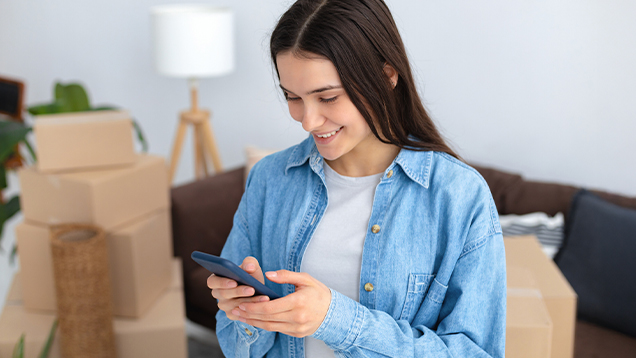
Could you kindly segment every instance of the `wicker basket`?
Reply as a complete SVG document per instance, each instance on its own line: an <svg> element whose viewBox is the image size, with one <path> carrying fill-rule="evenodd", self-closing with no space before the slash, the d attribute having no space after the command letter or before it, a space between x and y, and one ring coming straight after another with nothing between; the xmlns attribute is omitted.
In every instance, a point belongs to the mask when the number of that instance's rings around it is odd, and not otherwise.
<svg viewBox="0 0 636 358"><path fill-rule="evenodd" d="M108 249L104 231L100 228L92 225L76 224L59 225L51 230L51 243L60 334L61 355L66 358L94 357L105 358L114 358L116 355L113 326L112 301L109 271Z"/></svg>

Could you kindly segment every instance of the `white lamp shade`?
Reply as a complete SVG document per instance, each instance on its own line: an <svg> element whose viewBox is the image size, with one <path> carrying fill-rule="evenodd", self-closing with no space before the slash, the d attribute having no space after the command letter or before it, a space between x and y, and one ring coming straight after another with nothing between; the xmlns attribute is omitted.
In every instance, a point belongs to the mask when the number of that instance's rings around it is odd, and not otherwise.
<svg viewBox="0 0 636 358"><path fill-rule="evenodd" d="M220 76L232 72L234 68L234 33L233 14L231 9L204 5L180 5L165 5L153 7L151 11L154 41L156 68L159 73L166 76L192 78Z"/></svg>

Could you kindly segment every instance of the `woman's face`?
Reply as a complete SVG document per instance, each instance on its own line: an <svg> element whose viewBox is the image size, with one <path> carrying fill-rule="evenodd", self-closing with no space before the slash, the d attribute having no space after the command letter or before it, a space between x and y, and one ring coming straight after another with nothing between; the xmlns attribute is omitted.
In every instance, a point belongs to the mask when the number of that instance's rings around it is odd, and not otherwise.
<svg viewBox="0 0 636 358"><path fill-rule="evenodd" d="M331 61L320 57L300 58L288 52L283 52L276 57L281 87L288 102L289 112L294 119L302 124L303 128L312 134L320 154L328 161L333 161L353 155L363 155L370 147L381 143L372 133L368 125L361 114L350 100L342 86L337 70Z"/></svg>

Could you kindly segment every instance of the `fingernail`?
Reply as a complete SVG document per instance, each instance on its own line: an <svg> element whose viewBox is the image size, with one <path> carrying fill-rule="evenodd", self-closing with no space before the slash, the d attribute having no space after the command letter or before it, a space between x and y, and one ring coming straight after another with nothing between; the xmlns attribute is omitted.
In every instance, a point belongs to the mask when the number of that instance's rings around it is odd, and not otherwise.
<svg viewBox="0 0 636 358"><path fill-rule="evenodd" d="M245 269L248 270L253 270L255 269L255 265L253 264L246 264Z"/></svg>
<svg viewBox="0 0 636 358"><path fill-rule="evenodd" d="M249 295L253 295L254 293L254 289L252 288L245 288L244 291L245 294Z"/></svg>
<svg viewBox="0 0 636 358"><path fill-rule="evenodd" d="M268 277L275 277L277 276L277 272L271 271L273 272L267 272L266 275Z"/></svg>
<svg viewBox="0 0 636 358"><path fill-rule="evenodd" d="M238 316L240 316L240 311L235 309L231 311L233 315Z"/></svg>
<svg viewBox="0 0 636 358"><path fill-rule="evenodd" d="M269 300L269 297L265 296L263 296L259 298L259 302L265 302Z"/></svg>
<svg viewBox="0 0 636 358"><path fill-rule="evenodd" d="M229 281L226 283L226 287L231 288L238 286L236 285L238 284L234 281Z"/></svg>
<svg viewBox="0 0 636 358"><path fill-rule="evenodd" d="M239 309L243 310L241 311L246 311L245 307L241 304L240 306L239 304Z"/></svg>

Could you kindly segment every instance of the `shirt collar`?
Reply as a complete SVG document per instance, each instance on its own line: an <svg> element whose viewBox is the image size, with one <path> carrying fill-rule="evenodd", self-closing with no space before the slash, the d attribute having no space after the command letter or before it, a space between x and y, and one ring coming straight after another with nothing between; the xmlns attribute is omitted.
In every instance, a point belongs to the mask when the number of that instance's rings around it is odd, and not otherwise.
<svg viewBox="0 0 636 358"><path fill-rule="evenodd" d="M322 158L317 149L314 140L312 136L310 136L304 140L296 146L287 161L287 164L285 170L285 174L287 174L290 168L297 167L302 165L309 160L312 164Z"/></svg>
<svg viewBox="0 0 636 358"><path fill-rule="evenodd" d="M389 170L397 165L399 165L404 173L412 180L427 189L429 188L431 171L432 166L433 152L431 151L416 151L404 148L400 150L398 155L388 169Z"/></svg>
<svg viewBox="0 0 636 358"><path fill-rule="evenodd" d="M403 148L385 172L386 173L399 165L403 172L412 180L427 189L429 188L431 170L432 166L433 152L429 151L416 151ZM309 161L312 167L321 163L322 157L317 149L313 137L310 136L303 141L294 149L287 162L285 173L291 168L300 166Z"/></svg>

